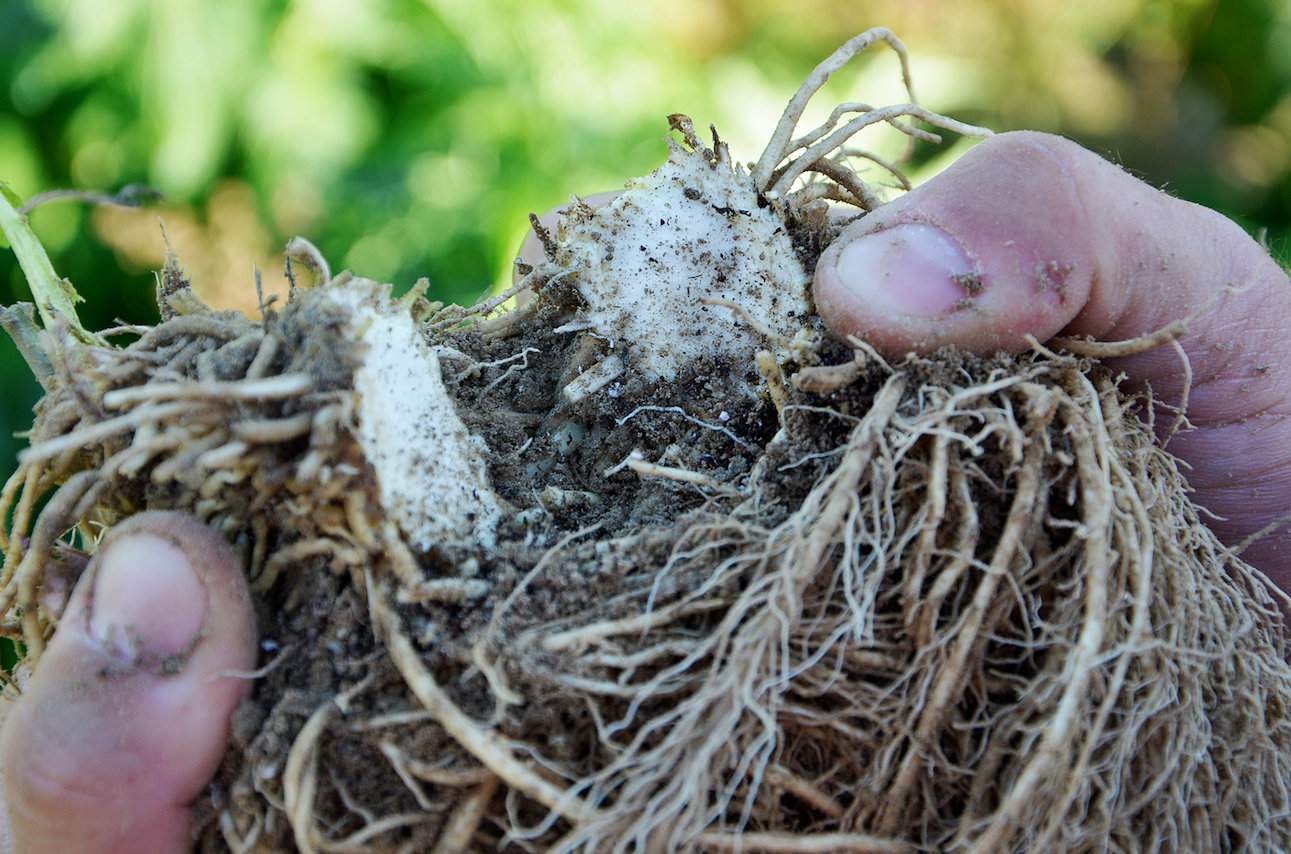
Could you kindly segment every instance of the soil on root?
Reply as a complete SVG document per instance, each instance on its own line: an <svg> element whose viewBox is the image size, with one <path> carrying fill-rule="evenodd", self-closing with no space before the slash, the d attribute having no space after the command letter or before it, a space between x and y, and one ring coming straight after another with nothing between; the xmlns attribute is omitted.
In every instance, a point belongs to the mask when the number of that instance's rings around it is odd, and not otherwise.
<svg viewBox="0 0 1291 854"><path fill-rule="evenodd" d="M528 365L496 384L506 365L450 378L465 421L489 437L493 481L516 510L495 550L448 549L418 558L429 574L489 580L485 600L393 604L393 623L448 701L569 798L552 803L443 731L442 719L409 695L407 662L393 662L371 583L308 566L262 601L274 668L257 682L206 814L209 846L255 835L266 851L314 842L410 851L467 839L472 850L539 850L558 845L726 848L738 828L748 839L819 840L834 833L840 846L897 852L927 847L1091 850L1126 837L1226 851L1288 838L1285 821L1251 822L1274 811L1291 736L1283 700L1290 691L1278 611L1251 570L1227 557L1184 500L1178 471L1132 418L1110 380L1076 361L944 354L887 367L871 359L845 384L821 394L794 391L779 412L766 400L725 422L703 416L738 409L729 383L677 382L570 407L556 394L573 345L540 328L501 344L459 332L449 344L480 364L532 349ZM673 463L743 487L730 495L674 481L603 476L632 449L661 454L673 446ZM308 813L294 815L284 778L303 729L323 710L324 722L307 754L314 771ZM569 513L544 508L542 494L551 485L599 498ZM867 462L846 485L847 510L827 521L839 476L868 441ZM491 394L530 417L525 462L513 414L489 410ZM818 353L824 364L841 364L855 354L835 343ZM567 423L582 425L584 441L562 446L555 435ZM1104 482L1089 457L1121 475ZM1085 819L1094 804L1109 805L1099 821ZM1120 520L1095 518L1102 500ZM824 549L803 548L828 529ZM1100 533L1114 549L1090 551ZM1093 625L1103 637L1085 649ZM1250 764L1243 778L1223 770Z"/></svg>

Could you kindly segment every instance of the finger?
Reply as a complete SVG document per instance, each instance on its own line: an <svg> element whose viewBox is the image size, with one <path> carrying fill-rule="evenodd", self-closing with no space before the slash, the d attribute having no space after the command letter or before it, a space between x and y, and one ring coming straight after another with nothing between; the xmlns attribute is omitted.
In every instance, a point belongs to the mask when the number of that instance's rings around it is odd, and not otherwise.
<svg viewBox="0 0 1291 854"><path fill-rule="evenodd" d="M17 851L187 851L191 846L189 804L211 779L226 748L229 718L249 683L226 674L254 667L256 638L248 595L238 560L221 538L195 520L175 513L144 513L121 524L110 533L76 587L58 629L24 693L0 732L0 757L12 837Z"/></svg>
<svg viewBox="0 0 1291 854"><path fill-rule="evenodd" d="M516 260L531 267L537 267L547 261L542 243L532 229L526 235ZM623 192L619 190L599 193L582 198L583 202L593 208L598 208L612 201ZM566 208L551 209L539 217L540 224L551 233L555 234L560 217Z"/></svg>
<svg viewBox="0 0 1291 854"><path fill-rule="evenodd" d="M1170 449L1193 464L1190 480L1200 504L1226 518L1215 529L1232 542L1276 519L1291 506L1291 378L1291 283L1274 260L1236 225L1213 211L1169 197L1075 144L1050 134L1006 133L982 143L943 174L854 224L822 255L814 279L819 313L836 333L861 335L886 351L930 351L946 344L982 351L1025 349L1028 333L1042 340L1061 332L1118 341L1149 333L1183 318L1191 321L1182 342L1194 373L1187 416L1200 429L1176 437ZM1172 403L1179 402L1185 373L1171 347L1115 361L1114 366ZM1291 574L1291 535L1284 531L1257 543L1247 556L1271 573Z"/></svg>

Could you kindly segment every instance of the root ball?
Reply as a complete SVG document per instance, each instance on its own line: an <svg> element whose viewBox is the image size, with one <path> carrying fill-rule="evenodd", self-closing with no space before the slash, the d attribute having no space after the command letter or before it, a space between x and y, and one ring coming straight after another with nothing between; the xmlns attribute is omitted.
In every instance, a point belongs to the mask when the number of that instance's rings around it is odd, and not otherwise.
<svg viewBox="0 0 1291 854"><path fill-rule="evenodd" d="M38 349L44 386L29 449L0 496L7 519L0 611L34 667L58 619L56 595L104 530L146 507L195 513L243 552L264 650L220 772L196 810L202 851L642 850L915 852L1275 850L1291 846L1291 672L1282 613L1264 578L1218 542L1188 498L1185 478L1139 417L1154 402L1127 396L1095 362L1046 350L988 358L953 352L886 362L860 343L829 340L809 308L805 271L832 235L822 198L871 207L877 197L836 155L857 130L883 122L928 138L911 120L975 132L915 105L843 105L822 128L792 137L806 99L855 53L880 40L905 53L889 32L857 37L813 73L752 173L734 167L719 140L707 150L683 120L670 163L601 215L577 208L550 244L551 258L514 289L534 291L526 305L492 318L502 295L473 308L440 308L344 273L254 320L206 309L182 288L163 295L165 320L120 348L53 324L24 342ZM714 273L688 296L686 275L651 279L607 223L640 247L697 246L746 210L754 231L674 268ZM648 234L622 217L683 202L708 208L682 230ZM673 167L684 161L721 186L693 185ZM719 327L701 312L729 302Z"/></svg>

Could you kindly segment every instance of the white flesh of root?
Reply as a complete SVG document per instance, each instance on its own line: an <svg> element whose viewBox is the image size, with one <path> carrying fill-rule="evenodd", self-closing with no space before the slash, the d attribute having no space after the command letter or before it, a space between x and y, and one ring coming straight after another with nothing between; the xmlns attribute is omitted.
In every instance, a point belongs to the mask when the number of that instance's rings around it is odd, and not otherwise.
<svg viewBox="0 0 1291 854"><path fill-rule="evenodd" d="M446 540L474 539L486 546L493 544L502 509L489 483L483 439L470 433L457 415L442 379L438 356L426 343L408 309L390 300L386 288L359 278L327 289L330 298L350 312L350 335L364 346L363 361L354 374L354 389L358 397L358 441L376 476L382 506L401 530L409 544L422 549Z"/></svg>
<svg viewBox="0 0 1291 854"><path fill-rule="evenodd" d="M702 297L738 302L757 322L783 337L792 337L808 313L807 275L797 259L782 218L758 199L745 171L731 164L722 145L718 153L683 146L671 140L669 160L649 176L630 182L625 193L590 217L575 217L563 224L558 266L577 271L579 288L587 304L586 317L598 334L629 353L631 363L647 378L673 380L682 366L703 358L724 358L746 365L762 343L751 329L738 325L730 313L699 303Z"/></svg>
<svg viewBox="0 0 1291 854"><path fill-rule="evenodd" d="M629 182L624 193L598 211L576 203L561 221L556 240L541 233L556 275L573 272L586 305L583 321L614 350L627 350L631 366L649 380L675 380L681 368L700 359L726 359L745 366L765 344L794 338L810 314L809 275L799 262L789 235L788 222L804 206L826 198L870 210L882 201L848 164L848 156L876 161L908 188L904 174L883 159L845 147L862 129L885 122L913 138L940 142L940 137L910 124L915 119L965 135L986 136L991 132L932 113L915 103L904 45L887 30L879 27L855 37L818 66L789 103L767 147L751 173L735 162L714 129L712 149L702 144L686 116L671 116L672 127L683 135L685 145L669 139L669 159L651 175ZM823 125L800 137L791 138L809 101L831 76L869 46L882 40L899 55L910 102L878 108L862 103L841 104ZM732 306L734 315L714 310L714 304ZM790 188L807 175L813 176L797 191Z"/></svg>

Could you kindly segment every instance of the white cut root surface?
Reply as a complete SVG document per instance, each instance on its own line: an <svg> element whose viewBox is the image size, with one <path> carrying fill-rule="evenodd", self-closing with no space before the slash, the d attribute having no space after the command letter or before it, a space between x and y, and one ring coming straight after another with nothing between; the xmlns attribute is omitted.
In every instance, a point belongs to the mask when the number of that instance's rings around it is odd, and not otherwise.
<svg viewBox="0 0 1291 854"><path fill-rule="evenodd" d="M809 315L808 276L798 260L781 215L759 201L750 176L725 157L687 149L670 140L669 160L649 176L633 181L621 195L589 219L572 222L561 234L560 264L578 272L579 289L587 302L585 317L597 334L630 353L632 365L648 379L675 379L680 369L698 359L725 359L745 364L764 343L751 326L755 324L791 339ZM733 321L730 314L699 303L702 297L738 303L754 323L746 326Z"/></svg>
<svg viewBox="0 0 1291 854"><path fill-rule="evenodd" d="M399 527L410 545L423 549L446 539L475 539L485 546L492 544L502 510L489 483L483 439L471 434L458 416L443 381L438 355L427 343L407 310L392 302L383 287L353 279L345 287L329 289L327 293L350 313L349 335L359 342L363 360L354 373L359 443L376 476L382 506Z"/></svg>

